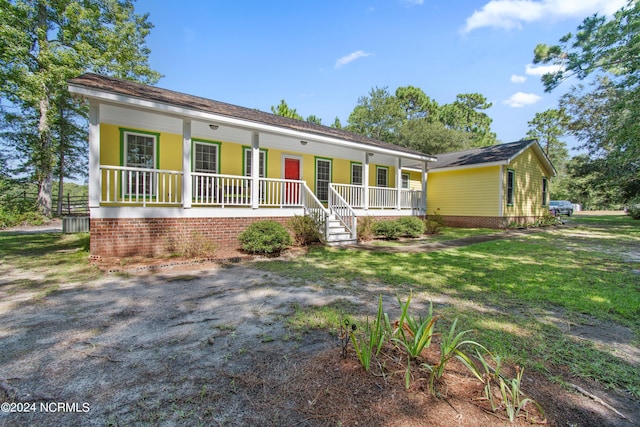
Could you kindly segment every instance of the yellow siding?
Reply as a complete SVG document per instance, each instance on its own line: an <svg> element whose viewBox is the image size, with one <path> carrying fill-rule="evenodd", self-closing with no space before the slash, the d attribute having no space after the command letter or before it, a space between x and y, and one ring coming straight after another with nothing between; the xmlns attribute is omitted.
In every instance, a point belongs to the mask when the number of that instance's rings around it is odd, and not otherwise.
<svg viewBox="0 0 640 427"><path fill-rule="evenodd" d="M474 168L459 170L428 173L427 190L427 208L429 213L436 211L441 215L450 216L498 216L500 167L495 165L494 167Z"/></svg>
<svg viewBox="0 0 640 427"><path fill-rule="evenodd" d="M315 192L315 155L272 149L266 149L267 155L267 177L274 178L283 178L283 155L289 155L299 157L302 161L302 179L306 181L311 190ZM182 167L182 135L154 131L153 129L131 128L132 131L150 132L159 135L158 160L160 169L181 171ZM104 165L118 166L122 165L120 126L106 123L101 123L100 163ZM220 144L220 174L243 175L243 156L245 145L232 142L209 140ZM351 160L336 158L330 158L332 162L332 183L351 184ZM370 164L370 186L376 186L376 164ZM389 187L395 187L395 167L388 167L389 173ZM420 187L419 173L416 173L416 183L418 190ZM414 188L414 182L410 188Z"/></svg>
<svg viewBox="0 0 640 427"><path fill-rule="evenodd" d="M416 190L420 191L422 188L422 183L421 172L411 171L409 171L409 189L412 190Z"/></svg>
<svg viewBox="0 0 640 427"><path fill-rule="evenodd" d="M540 216L549 210L542 202L542 178L547 177L537 156L531 147L504 168L504 196L503 200L504 216ZM515 173L514 198L514 202L513 206L508 206L506 198L507 181L507 170L512 169Z"/></svg>

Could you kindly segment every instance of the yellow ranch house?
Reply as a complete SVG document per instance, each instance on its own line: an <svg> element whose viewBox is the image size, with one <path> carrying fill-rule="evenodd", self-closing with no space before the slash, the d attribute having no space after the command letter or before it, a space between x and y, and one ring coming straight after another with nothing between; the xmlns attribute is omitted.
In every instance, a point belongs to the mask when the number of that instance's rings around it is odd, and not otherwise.
<svg viewBox="0 0 640 427"><path fill-rule="evenodd" d="M536 140L524 140L481 148L437 155L437 162L428 164L428 194L427 198L428 214L437 213L443 216L448 226L504 228L513 223L532 223L549 211L550 180L557 172Z"/></svg>
<svg viewBox="0 0 640 427"><path fill-rule="evenodd" d="M170 242L186 241L197 233L221 246L238 246L237 237L250 223L260 219L272 219L283 223L294 215L309 215L315 220L330 245L356 241L357 218L362 216L395 217L406 215L426 215L427 165L436 160L432 156L345 131L155 87L89 73L70 80L69 89L72 94L89 102L89 192L91 255L95 257L166 254Z"/></svg>

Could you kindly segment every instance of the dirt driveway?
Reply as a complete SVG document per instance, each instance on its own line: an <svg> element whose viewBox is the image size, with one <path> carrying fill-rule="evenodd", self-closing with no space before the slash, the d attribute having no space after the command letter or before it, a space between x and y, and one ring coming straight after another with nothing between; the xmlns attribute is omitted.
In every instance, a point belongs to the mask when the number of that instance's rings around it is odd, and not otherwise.
<svg viewBox="0 0 640 427"><path fill-rule="evenodd" d="M91 283L69 283L42 300L15 285L29 273L0 267L0 402L11 405L0 411L0 425L14 426L33 425L234 425L312 426L321 425L464 425L511 425L474 405L471 399L435 399L422 392L410 393L390 387L380 377L363 384L358 363L341 360L338 339L327 331L296 332L287 327L286 318L294 313L296 306L324 306L338 303L371 313L378 294L393 296L397 290L374 284L323 284L321 277L311 281L293 281L252 267L251 262L234 265L206 265L135 275L108 275ZM526 385L548 401L551 425L581 425L586 418L600 425L629 426L633 423L617 416L604 407L582 395L571 393L533 374ZM417 307L435 297L417 294L414 299ZM318 407L324 402L335 402L333 407ZM359 414L355 421L349 411Z"/></svg>

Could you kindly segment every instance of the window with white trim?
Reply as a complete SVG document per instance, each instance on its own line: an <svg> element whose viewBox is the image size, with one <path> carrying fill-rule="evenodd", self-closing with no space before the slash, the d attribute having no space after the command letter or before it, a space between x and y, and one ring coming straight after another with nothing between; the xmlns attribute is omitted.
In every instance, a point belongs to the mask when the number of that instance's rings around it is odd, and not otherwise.
<svg viewBox="0 0 640 427"><path fill-rule="evenodd" d="M201 141L194 141L194 172L205 173L218 173L219 153L219 146L215 143L209 143Z"/></svg>
<svg viewBox="0 0 640 427"><path fill-rule="evenodd" d="M354 185L359 185L359 186L363 185L363 167L361 163L351 163L351 184Z"/></svg>
<svg viewBox="0 0 640 427"><path fill-rule="evenodd" d="M402 173L401 176L402 181L401 184L401 188L404 189L410 189L410 175L407 173Z"/></svg>
<svg viewBox="0 0 640 427"><path fill-rule="evenodd" d="M388 168L384 167L378 166L376 170L376 185L379 187L388 187L388 178L389 172Z"/></svg>
<svg viewBox="0 0 640 427"><path fill-rule="evenodd" d="M327 159L316 158L316 184L315 182L316 195L319 200L323 202L327 202L329 193L329 186L331 179L331 170L332 164L331 160Z"/></svg>
<svg viewBox="0 0 640 427"><path fill-rule="evenodd" d="M544 176L542 179L542 206L547 206L548 202L548 179Z"/></svg>
<svg viewBox="0 0 640 427"><path fill-rule="evenodd" d="M244 176L251 176L252 158L252 148L244 148L244 157L245 161L244 166ZM259 150L259 177L265 178L266 164L266 150Z"/></svg>
<svg viewBox="0 0 640 427"><path fill-rule="evenodd" d="M155 169L156 165L156 154L157 136L152 134L140 133L128 131L123 131L124 166L134 168L151 169ZM124 189L127 194L136 194L142 196L153 196L156 188L153 184L155 174L153 172L137 171L127 171L127 176Z"/></svg>

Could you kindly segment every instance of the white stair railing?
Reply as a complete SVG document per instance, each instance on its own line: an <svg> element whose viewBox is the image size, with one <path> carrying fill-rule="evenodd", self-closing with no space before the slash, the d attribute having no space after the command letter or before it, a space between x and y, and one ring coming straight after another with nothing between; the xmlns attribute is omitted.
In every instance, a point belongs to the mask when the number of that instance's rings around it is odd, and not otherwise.
<svg viewBox="0 0 640 427"><path fill-rule="evenodd" d="M333 184L329 184L329 209L330 213L335 215L340 222L350 234L352 239L357 239L357 218L354 210L340 194L334 189Z"/></svg>
<svg viewBox="0 0 640 427"><path fill-rule="evenodd" d="M323 234L326 243L328 240L328 220L330 213L318 199L314 193L310 189L305 182L301 182L301 201L306 214L308 214Z"/></svg>

